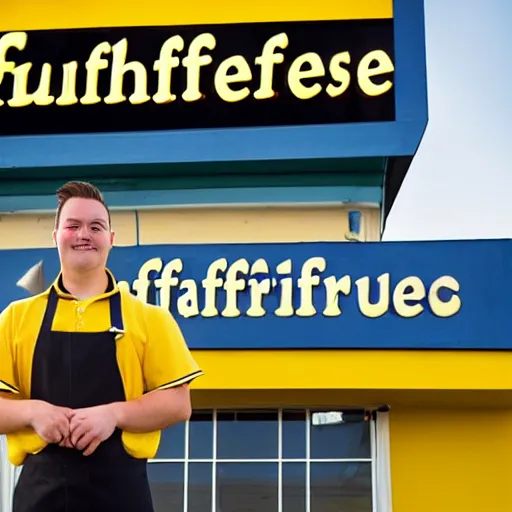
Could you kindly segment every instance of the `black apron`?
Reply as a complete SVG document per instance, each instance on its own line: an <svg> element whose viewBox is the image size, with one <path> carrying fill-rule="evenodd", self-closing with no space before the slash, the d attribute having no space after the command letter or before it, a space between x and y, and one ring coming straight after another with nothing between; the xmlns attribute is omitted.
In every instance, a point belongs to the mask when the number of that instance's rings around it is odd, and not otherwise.
<svg viewBox="0 0 512 512"><path fill-rule="evenodd" d="M56 444L50 444L37 455L29 455L25 460L14 495L13 512L114 512L119 511L154 512L147 475L147 460L132 458L122 446L120 429L116 429L113 435L99 446L92 455L85 457L80 450L60 447ZM35 349L31 381L31 398L45 401L54 405L78 409L126 400L116 356L116 334L111 332L88 333L51 331L59 297L52 286L43 321ZM119 291L110 297L110 315L113 328L123 329Z"/></svg>

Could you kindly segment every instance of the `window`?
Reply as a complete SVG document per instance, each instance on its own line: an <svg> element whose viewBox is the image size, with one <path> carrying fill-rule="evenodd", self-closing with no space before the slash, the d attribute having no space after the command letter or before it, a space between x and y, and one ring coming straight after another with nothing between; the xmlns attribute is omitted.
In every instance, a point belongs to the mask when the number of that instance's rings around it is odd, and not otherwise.
<svg viewBox="0 0 512 512"><path fill-rule="evenodd" d="M338 413L318 415L314 410L281 410L229 411L220 410L195 412L189 422L170 428L163 433L161 445L157 457L147 466L156 512L332 512L342 510L353 512L372 512L374 482L372 456L373 436L369 416L363 411L344 411L342 416Z"/></svg>

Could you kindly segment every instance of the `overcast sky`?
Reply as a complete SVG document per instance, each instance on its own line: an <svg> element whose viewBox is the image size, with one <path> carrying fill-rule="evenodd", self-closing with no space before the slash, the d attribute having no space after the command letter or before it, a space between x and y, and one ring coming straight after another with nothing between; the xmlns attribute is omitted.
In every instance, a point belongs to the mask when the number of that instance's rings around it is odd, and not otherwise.
<svg viewBox="0 0 512 512"><path fill-rule="evenodd" d="M425 0L427 61L429 103L429 122L422 142L388 220L383 240L459 239L464 238L512 238L512 0Z"/></svg>

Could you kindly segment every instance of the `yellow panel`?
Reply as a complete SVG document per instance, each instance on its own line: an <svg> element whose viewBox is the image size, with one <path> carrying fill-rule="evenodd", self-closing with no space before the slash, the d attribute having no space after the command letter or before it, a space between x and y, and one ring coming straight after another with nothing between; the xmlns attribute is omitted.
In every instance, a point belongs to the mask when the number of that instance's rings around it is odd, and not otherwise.
<svg viewBox="0 0 512 512"><path fill-rule="evenodd" d="M140 3L121 0L90 0L86 2L74 2L67 0L44 2L40 0L3 0L1 8L0 31L71 28L108 27L154 25L207 24L245 22L291 21L339 19L391 18L393 14L392 0L323 0L315 2L308 2L261 0L253 6L246 2L227 0L220 2L213 2L209 0L198 0L191 5L187 2L171 2L167 0L153 0L142 7Z"/></svg>
<svg viewBox="0 0 512 512"><path fill-rule="evenodd" d="M136 216L135 212L111 212L112 227L115 232L115 246L132 246L137 244L137 229Z"/></svg>
<svg viewBox="0 0 512 512"><path fill-rule="evenodd" d="M55 219L54 215L14 215L0 215L0 249L13 249L44 248L53 247L52 233L54 228L54 223Z"/></svg>
<svg viewBox="0 0 512 512"><path fill-rule="evenodd" d="M512 476L512 410L477 412L472 410L458 411L434 410L411 410L391 411L390 419L391 437L391 461L393 512L494 512L511 510L510 502L506 495Z"/></svg>
<svg viewBox="0 0 512 512"><path fill-rule="evenodd" d="M354 350L338 351L325 350L297 351L231 351L194 351L194 356L206 374L194 383L195 389L243 390L248 389L368 389L464 390L512 390L512 353L449 351L358 351Z"/></svg>
<svg viewBox="0 0 512 512"><path fill-rule="evenodd" d="M53 214L38 215L22 214L14 214L12 215L0 215L0 249L15 249L44 248L53 247L52 232L54 228L54 222L55 218ZM116 246L136 245L136 226L135 213L131 212L112 212L112 219L113 228L116 232Z"/></svg>
<svg viewBox="0 0 512 512"><path fill-rule="evenodd" d="M345 241L345 235L348 231L347 208L277 208L198 209L185 209L161 211L139 211L139 235L141 244L188 243L237 243L270 242L323 241ZM364 218L363 227L370 240L377 240L380 235L380 218L378 209L361 209Z"/></svg>

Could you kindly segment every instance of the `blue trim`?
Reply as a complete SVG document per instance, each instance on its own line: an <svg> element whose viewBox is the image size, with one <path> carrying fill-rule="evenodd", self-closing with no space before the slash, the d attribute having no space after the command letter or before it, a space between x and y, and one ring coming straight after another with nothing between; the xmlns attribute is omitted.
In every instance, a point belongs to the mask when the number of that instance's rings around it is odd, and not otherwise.
<svg viewBox="0 0 512 512"><path fill-rule="evenodd" d="M212 189L153 191L127 191L105 192L104 197L110 208L123 207L189 206L211 204L225 204L288 203L328 203L332 202L341 203L368 203L381 204L382 192L381 187L278 187L276 188L246 188ZM56 208L56 200L54 195L42 196L0 196L0 212L6 212L38 210L52 210Z"/></svg>
<svg viewBox="0 0 512 512"><path fill-rule="evenodd" d="M415 132L416 144L409 153L385 153L386 157L395 156L415 155L428 120L428 101L426 63L426 45L424 10L424 0L394 0L395 38L395 60L397 64L395 72L396 103L398 124L404 122L403 128L406 128L405 123L413 121L416 126Z"/></svg>
<svg viewBox="0 0 512 512"><path fill-rule="evenodd" d="M426 63L425 56L424 0L394 0L395 32L395 52L396 122L311 126L153 132L47 136L0 137L0 168L33 167L50 167L90 165L247 161L361 157L414 155L427 123Z"/></svg>

